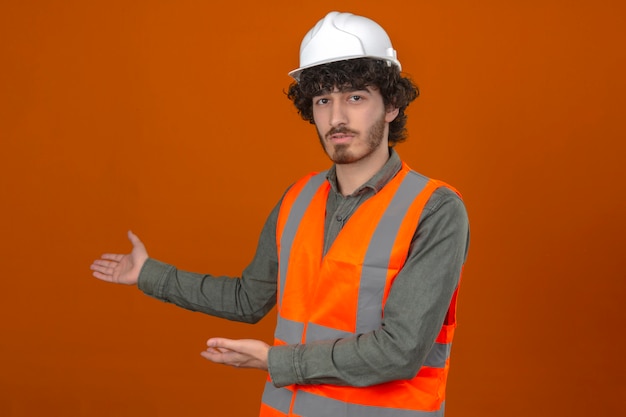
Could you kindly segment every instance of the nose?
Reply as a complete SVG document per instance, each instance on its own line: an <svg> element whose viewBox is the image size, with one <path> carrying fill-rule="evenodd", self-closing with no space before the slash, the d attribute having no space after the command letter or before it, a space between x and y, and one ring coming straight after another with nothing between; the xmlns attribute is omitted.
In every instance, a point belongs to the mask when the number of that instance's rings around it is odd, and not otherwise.
<svg viewBox="0 0 626 417"><path fill-rule="evenodd" d="M333 100L332 103L330 117L329 122L331 127L338 127L347 124L348 120L345 105L341 100Z"/></svg>

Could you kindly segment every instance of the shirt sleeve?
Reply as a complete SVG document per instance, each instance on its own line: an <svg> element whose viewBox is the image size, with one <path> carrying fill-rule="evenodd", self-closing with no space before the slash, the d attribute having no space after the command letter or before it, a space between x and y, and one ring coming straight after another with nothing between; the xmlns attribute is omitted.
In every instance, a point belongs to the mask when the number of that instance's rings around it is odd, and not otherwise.
<svg viewBox="0 0 626 417"><path fill-rule="evenodd" d="M469 224L465 207L460 198L448 188L441 188L435 191L426 206L415 234L406 263L395 279L384 308L384 317L381 327L375 331L346 338L295 345L276 346L271 348L269 354L269 372L273 384L278 387L294 384L326 384L360 386L368 386L393 380L408 379L415 376L424 362L441 328L460 277L461 269L466 257L469 241Z"/></svg>
<svg viewBox="0 0 626 417"><path fill-rule="evenodd" d="M172 303L189 310L196 311L231 320L254 323L264 317L276 303L278 261L276 246L276 224L280 202L274 208L266 221L261 233L254 258L242 273L241 277L215 276L182 271L171 265L152 259L147 260L140 273L138 287L145 293L162 301Z"/></svg>

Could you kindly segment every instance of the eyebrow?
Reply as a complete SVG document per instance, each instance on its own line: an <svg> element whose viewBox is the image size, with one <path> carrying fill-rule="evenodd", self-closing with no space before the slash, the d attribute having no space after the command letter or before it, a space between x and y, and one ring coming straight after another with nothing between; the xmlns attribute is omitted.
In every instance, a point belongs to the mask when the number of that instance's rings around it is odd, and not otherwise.
<svg viewBox="0 0 626 417"><path fill-rule="evenodd" d="M314 96L315 97L322 95L329 94L335 92L336 88L337 92L344 93L349 93L359 91L363 91L369 93L371 93L372 87L368 86L359 87L351 86L344 86L340 88L334 87L333 86L333 90L327 89L322 89L315 93Z"/></svg>

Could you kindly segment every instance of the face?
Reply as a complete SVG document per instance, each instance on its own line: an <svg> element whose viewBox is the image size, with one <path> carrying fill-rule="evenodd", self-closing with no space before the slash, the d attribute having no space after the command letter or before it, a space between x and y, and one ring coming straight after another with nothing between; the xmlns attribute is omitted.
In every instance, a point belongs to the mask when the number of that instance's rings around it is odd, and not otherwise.
<svg viewBox="0 0 626 417"><path fill-rule="evenodd" d="M313 115L319 138L324 150L333 162L337 164L348 164L366 160L376 155L387 154L388 140L388 124L399 114L397 109L386 112L382 96L378 90L369 87L364 90L353 90L341 91L337 89L331 92L320 95L313 98Z"/></svg>

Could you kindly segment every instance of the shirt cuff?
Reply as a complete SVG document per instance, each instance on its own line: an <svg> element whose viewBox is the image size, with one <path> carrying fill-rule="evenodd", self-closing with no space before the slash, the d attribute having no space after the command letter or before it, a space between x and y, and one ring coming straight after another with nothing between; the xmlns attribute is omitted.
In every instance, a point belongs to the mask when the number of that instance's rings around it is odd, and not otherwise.
<svg viewBox="0 0 626 417"><path fill-rule="evenodd" d="M140 272L138 280L138 288L146 294L159 299L164 299L164 293L165 285L167 281L167 277L174 267L156 260L149 258L144 264Z"/></svg>
<svg viewBox="0 0 626 417"><path fill-rule="evenodd" d="M273 385L277 387L283 387L289 385L302 383L302 376L299 377L298 354L298 345L282 345L270 347L268 357L268 371Z"/></svg>

